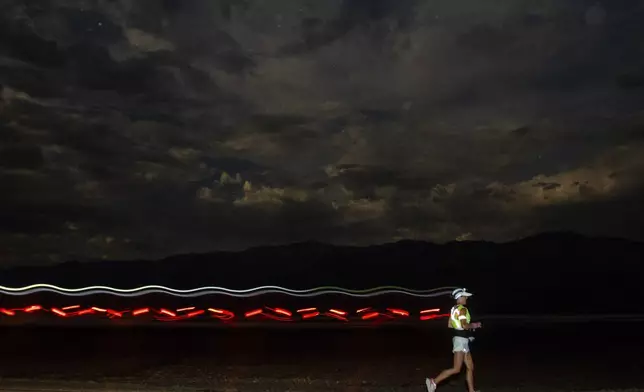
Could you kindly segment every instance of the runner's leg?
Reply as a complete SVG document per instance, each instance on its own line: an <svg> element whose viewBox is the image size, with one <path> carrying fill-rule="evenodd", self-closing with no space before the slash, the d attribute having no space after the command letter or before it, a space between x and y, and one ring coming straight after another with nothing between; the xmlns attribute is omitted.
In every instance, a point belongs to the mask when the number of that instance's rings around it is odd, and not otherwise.
<svg viewBox="0 0 644 392"><path fill-rule="evenodd" d="M466 339L458 337L453 337L452 341L453 343L453 364L452 368L443 371L434 379L426 379L426 384L428 392L434 392L436 389L438 384L447 378L460 372L464 359L465 354L469 351L468 345L469 341Z"/></svg>
<svg viewBox="0 0 644 392"><path fill-rule="evenodd" d="M471 352L467 352L464 356L464 361L466 368L466 379L468 387L468 391L471 392L475 392L474 385L474 364Z"/></svg>
<svg viewBox="0 0 644 392"><path fill-rule="evenodd" d="M434 380L435 384L437 385L444 380L456 374L460 373L464 360L465 353L461 351L459 352L454 352L453 367L445 370L440 373Z"/></svg>

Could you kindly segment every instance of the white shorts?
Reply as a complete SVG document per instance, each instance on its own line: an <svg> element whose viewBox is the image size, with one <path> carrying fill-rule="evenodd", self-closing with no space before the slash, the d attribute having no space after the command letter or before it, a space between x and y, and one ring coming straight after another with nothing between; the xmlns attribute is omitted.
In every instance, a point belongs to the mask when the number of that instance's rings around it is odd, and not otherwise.
<svg viewBox="0 0 644 392"><path fill-rule="evenodd" d="M454 338L453 336L453 351L454 353L459 352L463 352L467 353L470 351L469 348L469 340L468 338L455 336Z"/></svg>

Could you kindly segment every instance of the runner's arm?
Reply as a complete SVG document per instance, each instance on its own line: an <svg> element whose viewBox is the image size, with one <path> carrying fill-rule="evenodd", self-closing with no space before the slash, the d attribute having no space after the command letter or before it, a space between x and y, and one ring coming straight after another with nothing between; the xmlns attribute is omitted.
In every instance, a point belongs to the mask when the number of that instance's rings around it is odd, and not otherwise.
<svg viewBox="0 0 644 392"><path fill-rule="evenodd" d="M479 322L474 322L469 324L469 329L477 329L482 327L482 324Z"/></svg>
<svg viewBox="0 0 644 392"><path fill-rule="evenodd" d="M477 323L468 323L467 321L466 310L464 309L460 309L458 314L457 317L460 321L462 326L465 330L474 329L475 329L481 326Z"/></svg>

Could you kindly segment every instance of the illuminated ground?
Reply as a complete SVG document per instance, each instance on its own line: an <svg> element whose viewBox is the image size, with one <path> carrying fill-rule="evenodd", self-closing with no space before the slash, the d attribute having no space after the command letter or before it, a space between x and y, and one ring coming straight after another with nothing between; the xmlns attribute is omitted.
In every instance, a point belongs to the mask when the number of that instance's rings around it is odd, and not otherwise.
<svg viewBox="0 0 644 392"><path fill-rule="evenodd" d="M218 391L422 391L423 377L450 364L449 344L441 330L433 329L306 329L218 329L120 328L112 329L18 328L1 329L3 340L0 362L1 390L19 390L106 390ZM623 330L636 331L643 325L608 323L525 326L514 322L514 326L490 325L480 333L475 351L479 387L486 391L570 391L623 390L644 385L644 363L637 348L644 347L644 338L635 334L624 340ZM461 378L440 390L446 391L463 390Z"/></svg>

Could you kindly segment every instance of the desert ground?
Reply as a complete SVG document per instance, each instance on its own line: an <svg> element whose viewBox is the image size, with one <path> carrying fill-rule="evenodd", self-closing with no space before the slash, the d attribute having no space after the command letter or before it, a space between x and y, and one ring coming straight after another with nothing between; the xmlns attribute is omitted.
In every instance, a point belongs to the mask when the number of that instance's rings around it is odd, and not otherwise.
<svg viewBox="0 0 644 392"><path fill-rule="evenodd" d="M26 391L182 391L188 392L333 391L395 392L424 390L424 376L435 374L451 364L449 335L442 328L411 326L368 328L279 328L255 326L251 328L129 327L13 327L0 328L3 339L0 348L0 390L9 392ZM473 345L477 387L482 391L644 391L644 362L639 355L644 343L644 335L639 333L644 322L540 323L503 322L497 321L480 330ZM464 377L457 377L441 387L440 391L466 391Z"/></svg>

